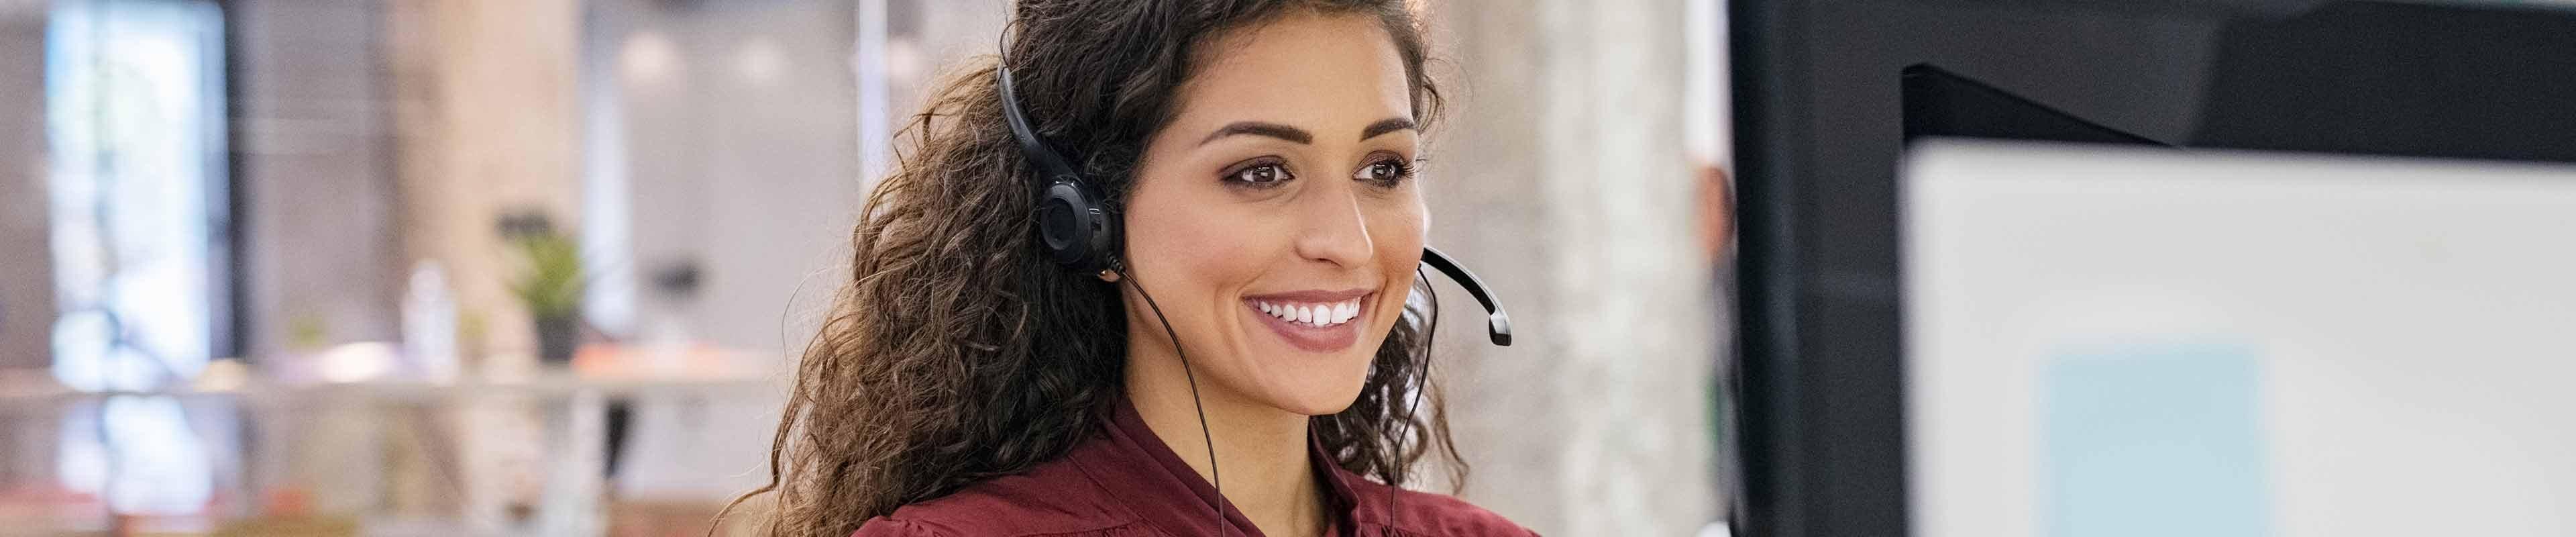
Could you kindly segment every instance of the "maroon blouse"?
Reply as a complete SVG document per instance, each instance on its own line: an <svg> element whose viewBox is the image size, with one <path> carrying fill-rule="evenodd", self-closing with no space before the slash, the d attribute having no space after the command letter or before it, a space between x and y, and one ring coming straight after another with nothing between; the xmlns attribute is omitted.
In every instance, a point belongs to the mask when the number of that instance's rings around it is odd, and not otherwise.
<svg viewBox="0 0 2576 537"><path fill-rule="evenodd" d="M1121 401L1104 430L1063 457L1021 473L978 482L947 496L909 505L865 522L854 537L991 537L1262 536L1261 532L1229 503L1224 511L1226 527L1220 533L1211 506L1215 491L1149 429L1132 406ZM1533 532L1487 511L1448 496L1396 489L1366 479L1330 463L1319 442L1310 441L1310 460L1325 491L1325 508L1332 516L1325 534L1336 536L1536 536ZM1389 512L1389 494L1394 494L1393 514Z"/></svg>

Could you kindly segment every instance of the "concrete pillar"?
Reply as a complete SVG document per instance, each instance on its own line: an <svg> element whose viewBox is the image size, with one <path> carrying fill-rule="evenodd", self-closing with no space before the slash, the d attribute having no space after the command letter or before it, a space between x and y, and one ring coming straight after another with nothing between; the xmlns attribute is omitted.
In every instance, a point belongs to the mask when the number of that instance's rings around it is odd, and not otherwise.
<svg viewBox="0 0 2576 537"><path fill-rule="evenodd" d="M12 254L0 257L0 384L51 378L51 327L56 316L49 237L43 89L45 20L43 8L0 4L0 251ZM10 431L0 446L0 482L25 483L53 475L56 447L47 431L58 427L58 415L50 406L23 405L30 408L0 410L0 430Z"/></svg>
<svg viewBox="0 0 2576 537"><path fill-rule="evenodd" d="M496 232L497 218L506 211L541 208L564 230L579 222L581 116L577 94L582 7L575 0L388 0L388 56L395 83L396 167L401 200L400 223L405 261L429 258L443 262L462 316L478 319L489 330L483 342L461 342L468 349L480 346L497 353L535 354L534 332L527 314L506 289L518 263Z"/></svg>
<svg viewBox="0 0 2576 537"><path fill-rule="evenodd" d="M46 25L45 10L38 7L0 7L0 250L12 254L0 257L0 369L45 368L51 364L51 327L56 315L52 264L49 249L45 127L44 64Z"/></svg>
<svg viewBox="0 0 2576 537"><path fill-rule="evenodd" d="M1453 391L1448 411L1473 470L1464 497L1546 534L1690 535L1717 515L1709 404L1718 337L1708 258L1697 232L1696 186L1685 135L1686 0L1434 2L1435 41L1453 68L1438 70L1452 99L1448 121L1435 129L1428 175L1433 215L1432 242L1479 272L1509 306L1518 330L1514 347L1489 347L1473 301L1444 282L1445 313L1434 368Z"/></svg>

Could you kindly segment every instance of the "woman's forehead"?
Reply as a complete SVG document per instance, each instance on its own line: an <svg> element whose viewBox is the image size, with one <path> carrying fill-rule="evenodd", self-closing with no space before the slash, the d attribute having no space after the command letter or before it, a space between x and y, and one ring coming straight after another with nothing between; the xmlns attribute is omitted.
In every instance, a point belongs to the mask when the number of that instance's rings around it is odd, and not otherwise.
<svg viewBox="0 0 2576 537"><path fill-rule="evenodd" d="M1189 82L1179 90L1173 126L1182 131L1203 131L1236 121L1256 120L1289 124L1335 138L1353 136L1369 124L1387 117L1411 117L1411 81L1393 40L1375 17L1355 14L1299 14L1221 35L1203 50Z"/></svg>

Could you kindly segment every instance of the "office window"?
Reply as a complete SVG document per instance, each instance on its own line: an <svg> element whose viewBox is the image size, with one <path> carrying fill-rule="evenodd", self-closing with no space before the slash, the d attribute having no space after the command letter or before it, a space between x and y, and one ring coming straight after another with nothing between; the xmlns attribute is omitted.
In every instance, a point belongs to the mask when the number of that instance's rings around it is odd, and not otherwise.
<svg viewBox="0 0 2576 537"><path fill-rule="evenodd" d="M47 24L45 79L50 244L59 314L52 336L54 377L74 389L93 391L150 391L182 385L207 365L218 342L218 313L229 310L224 285L226 194L222 19L216 5L202 0L67 0L55 2ZM211 470L180 403L165 397L121 397L71 406L58 461L66 487L99 494L119 513L189 514L204 508L211 494Z"/></svg>

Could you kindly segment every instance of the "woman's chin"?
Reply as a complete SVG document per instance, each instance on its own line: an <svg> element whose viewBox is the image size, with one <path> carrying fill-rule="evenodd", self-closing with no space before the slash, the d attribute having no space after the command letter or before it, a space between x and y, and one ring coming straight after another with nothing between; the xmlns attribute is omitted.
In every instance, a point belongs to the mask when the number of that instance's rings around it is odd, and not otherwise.
<svg viewBox="0 0 2576 537"><path fill-rule="evenodd" d="M1261 337L1269 334L1255 333L1243 348L1244 356L1250 359L1238 364L1250 377L1228 375L1229 379L1242 383L1234 386L1250 389L1240 392L1263 404L1288 412L1311 416L1336 414L1351 406L1365 387L1383 337L1367 338L1332 352L1315 352L1278 341L1266 341Z"/></svg>
<svg viewBox="0 0 2576 537"><path fill-rule="evenodd" d="M1364 387L1367 376L1367 365L1363 363L1343 371L1313 372L1272 385L1268 402L1279 409L1309 416L1328 415L1341 412L1353 404Z"/></svg>
<svg viewBox="0 0 2576 537"><path fill-rule="evenodd" d="M1324 398L1304 399L1288 404L1279 405L1281 409L1298 414L1309 416L1323 416L1336 414L1348 408L1356 399L1357 391L1353 390L1346 396L1338 398Z"/></svg>

